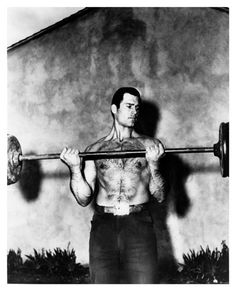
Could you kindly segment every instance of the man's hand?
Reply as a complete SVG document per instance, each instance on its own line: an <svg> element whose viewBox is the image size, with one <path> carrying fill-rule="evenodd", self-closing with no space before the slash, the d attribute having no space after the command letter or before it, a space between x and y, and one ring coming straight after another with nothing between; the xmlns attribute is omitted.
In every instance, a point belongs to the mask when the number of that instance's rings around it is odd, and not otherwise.
<svg viewBox="0 0 236 291"><path fill-rule="evenodd" d="M79 151L78 150L65 147L62 152L60 156L60 159L68 165L71 169L76 168L80 168L81 163L79 155Z"/></svg>
<svg viewBox="0 0 236 291"><path fill-rule="evenodd" d="M149 165L156 165L161 156L164 155L164 148L160 141L158 144L159 145L154 145L146 148L146 160L148 161Z"/></svg>

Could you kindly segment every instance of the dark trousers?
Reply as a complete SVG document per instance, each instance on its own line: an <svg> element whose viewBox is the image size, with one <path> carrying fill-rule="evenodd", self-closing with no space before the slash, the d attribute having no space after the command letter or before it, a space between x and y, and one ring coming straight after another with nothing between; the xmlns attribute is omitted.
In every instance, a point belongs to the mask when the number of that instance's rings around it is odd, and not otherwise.
<svg viewBox="0 0 236 291"><path fill-rule="evenodd" d="M98 284L118 284L120 283L127 284L131 283L136 284L150 284L157 283L157 258L156 241L154 232L152 219L149 210L144 210L138 213L133 213L123 216L114 216L113 214L101 213L100 214L98 209L94 214L92 222L89 247L90 249L90 269L91 283Z"/></svg>

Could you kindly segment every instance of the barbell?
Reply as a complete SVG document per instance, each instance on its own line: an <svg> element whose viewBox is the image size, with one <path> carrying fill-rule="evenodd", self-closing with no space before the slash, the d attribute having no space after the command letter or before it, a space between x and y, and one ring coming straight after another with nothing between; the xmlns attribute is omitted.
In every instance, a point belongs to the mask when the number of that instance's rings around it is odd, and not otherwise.
<svg viewBox="0 0 236 291"><path fill-rule="evenodd" d="M218 142L211 147L170 148L166 148L165 151L166 154L170 154L205 153L212 153L219 158L220 162L220 168L222 177L229 177L229 122L226 123L222 122L219 128L219 138ZM20 178L22 167L22 162L25 161L37 160L54 159L60 159L60 153L45 154L33 155L23 155L20 143L16 137L12 135L8 135L8 146L7 153L8 157L7 180L7 184L9 185L17 182ZM145 150L133 150L129 151L112 151L90 152L80 152L79 156L86 159L93 160L99 159L120 158L144 157L146 152Z"/></svg>

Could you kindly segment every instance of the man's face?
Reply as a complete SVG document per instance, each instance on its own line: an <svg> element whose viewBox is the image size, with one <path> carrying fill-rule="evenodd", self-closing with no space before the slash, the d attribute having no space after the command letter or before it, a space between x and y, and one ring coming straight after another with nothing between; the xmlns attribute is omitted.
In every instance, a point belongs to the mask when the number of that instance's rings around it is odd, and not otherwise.
<svg viewBox="0 0 236 291"><path fill-rule="evenodd" d="M118 122L120 124L126 127L134 127L134 125L137 120L139 112L140 106L138 97L130 94L129 93L125 93L123 97L123 100L121 101L120 106L117 110L117 113L115 114L115 118Z"/></svg>

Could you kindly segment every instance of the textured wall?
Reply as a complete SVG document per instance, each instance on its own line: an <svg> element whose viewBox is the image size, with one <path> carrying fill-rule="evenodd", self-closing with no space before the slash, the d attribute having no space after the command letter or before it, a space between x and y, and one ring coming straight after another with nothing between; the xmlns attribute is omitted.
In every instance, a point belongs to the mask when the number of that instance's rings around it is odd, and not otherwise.
<svg viewBox="0 0 236 291"><path fill-rule="evenodd" d="M60 152L65 145L74 146L83 149L88 145L107 134L112 124L109 106L113 92L119 87L124 85L135 86L143 93L144 108L139 129L150 135L160 138L167 147L176 147L196 145L210 146L218 141L218 130L220 122L228 120L228 15L209 8L113 8L111 9L100 9L78 18L53 31L16 48L8 53L8 132L18 137L25 154L29 153ZM212 155L208 154L168 156L163 163L163 170L172 182L166 201L161 207L153 202L153 210L156 226L160 258L168 260L181 260L182 254L192 248L199 249L200 245L214 247L219 246L222 240L228 240L228 179L222 179L219 172L219 160ZM69 241L75 249L79 261L88 263L88 241L92 206L84 208L77 205L69 189L69 173L65 165L58 160L25 163L21 181L8 187L8 247L16 249L20 247L25 255L34 249L61 247L66 248Z"/></svg>

